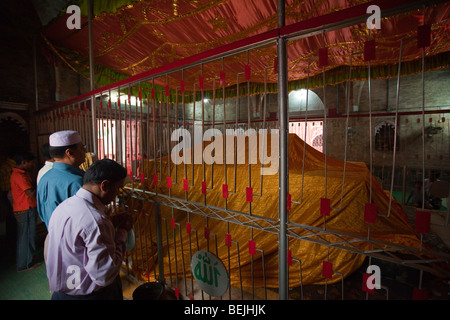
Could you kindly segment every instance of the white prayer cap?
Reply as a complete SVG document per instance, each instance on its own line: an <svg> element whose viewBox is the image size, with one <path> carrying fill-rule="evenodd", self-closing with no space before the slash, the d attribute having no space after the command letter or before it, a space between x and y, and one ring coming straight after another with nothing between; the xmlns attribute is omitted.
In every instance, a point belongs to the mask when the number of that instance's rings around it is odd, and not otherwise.
<svg viewBox="0 0 450 320"><path fill-rule="evenodd" d="M82 141L81 137L77 131L67 130L63 131L59 131L54 133L50 135L49 139L49 143L51 147L59 147L73 145L78 143Z"/></svg>

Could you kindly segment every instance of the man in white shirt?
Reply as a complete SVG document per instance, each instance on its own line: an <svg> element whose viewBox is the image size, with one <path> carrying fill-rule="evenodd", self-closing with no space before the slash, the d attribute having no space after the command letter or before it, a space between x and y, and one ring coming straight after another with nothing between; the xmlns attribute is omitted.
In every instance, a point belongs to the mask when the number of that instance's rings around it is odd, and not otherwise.
<svg viewBox="0 0 450 320"><path fill-rule="evenodd" d="M117 196L119 189L123 186L127 171L115 161L109 159L105 159L94 162L86 172L83 179L83 185L75 195L62 202L54 211L49 222L49 239L48 252L46 264L50 290L53 291L52 300L94 300L123 299L122 287L119 273L126 247L127 234L131 230L133 222L131 215L124 213L110 217L107 212L106 205L111 203Z"/></svg>
<svg viewBox="0 0 450 320"><path fill-rule="evenodd" d="M37 177L37 184L38 184L42 176L53 167L53 165L54 159L50 156L49 151L50 144L49 143L45 143L45 144L41 146L41 152L44 158L45 162L44 166L39 170Z"/></svg>

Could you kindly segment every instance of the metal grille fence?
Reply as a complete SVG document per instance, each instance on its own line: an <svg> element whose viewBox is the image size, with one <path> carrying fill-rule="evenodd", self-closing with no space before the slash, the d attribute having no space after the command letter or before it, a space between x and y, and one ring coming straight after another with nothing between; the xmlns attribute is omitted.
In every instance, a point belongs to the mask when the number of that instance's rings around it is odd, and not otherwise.
<svg viewBox="0 0 450 320"><path fill-rule="evenodd" d="M350 109L350 90L353 79L353 62L357 60L360 67L364 51L352 52L342 48L350 58L344 110L339 117L346 123L343 141L333 141L329 135L331 116L327 107L327 86L321 85L323 110L308 110L308 96L311 88L310 69L316 69L315 82L327 83L327 44L327 34L366 22L366 15L354 15L348 20L312 29L283 28L248 40L245 44L182 66L177 66L139 79L110 86L60 106L38 112L38 132L42 141L54 131L71 129L79 131L87 147L99 158L108 157L121 163L129 171L130 181L123 190L120 201L136 214L136 247L127 254L124 265L128 274L142 281L161 281L174 288L177 297L200 299L214 298L200 290L193 278L190 264L193 254L199 250L205 250L221 257L230 277L229 288L221 299L254 299L289 298L288 289L295 288L303 299L304 270L310 262L292 254L292 250L311 242L326 253L317 269L322 273L326 299L328 282L341 283L341 298L345 297L344 288L345 274L332 262L335 250L349 253L349 257L368 257L370 266L376 260L407 266L418 270L448 276L448 271L439 267L439 263L448 263L450 255L422 247L425 232L418 232L420 246L410 246L372 237L371 224L367 222L367 232L359 234L329 228L329 214L321 215L321 226L304 223L289 216L290 207L306 205L312 199L304 197L306 145L303 141L301 174L297 180L287 165L290 144L286 144L289 121L305 123L304 129L313 121L323 123L323 153L327 155L329 143L339 144L343 150L343 171L337 179L340 196L327 206L332 178L327 170L329 158L324 156L323 194L316 197L324 200L320 205L333 213L343 211L344 189L349 185L347 168L349 139L352 132L347 129L352 116ZM317 48L317 56L300 57L309 76L294 89L306 89L304 111L290 118L283 90L287 92L286 81L280 79L289 73L285 62L298 59L289 49L315 38L322 46ZM251 133L263 135L279 131L280 176L274 189L263 190L265 175L254 174L265 168L264 159L268 151L250 147ZM209 145L203 138L206 131L217 130L222 133L228 130L234 132L231 157L224 156L224 164L207 163L204 157L196 158L195 147L200 145L203 152ZM369 123L369 171L372 177L376 172L372 161L374 136L371 89L371 59L365 62L369 95L369 114L365 115ZM395 133L390 165L386 165L391 181L383 181L391 195L397 190L398 182L406 178L406 171L400 172L396 164L397 140ZM394 132L398 132L399 117L408 114L399 112L400 83L403 46L413 38L401 39L398 54L398 72L395 110L389 114L394 117ZM185 143L182 158L186 161L188 149L191 160L176 166L171 159L172 150L181 142ZM253 93L252 73L263 74L265 80L258 94ZM449 110L428 111L422 103L422 133L425 138L425 114L444 116ZM266 66L252 66L252 55L260 57L267 55ZM263 202L269 200L277 203L278 212L265 212ZM389 206L377 216L389 219L395 199L389 197ZM256 152L256 164L237 162L243 151L248 160ZM373 180L369 179L368 204L373 203ZM209 192L220 189L221 201L208 197ZM240 61L241 70L229 70L227 63ZM425 161L425 148L422 144L423 150L423 178L428 170ZM244 149L238 149L239 134L244 136ZM242 198L240 206L232 205L232 198ZM278 51L278 60L266 53ZM267 242L276 243L276 249L266 247ZM236 181L247 188L237 190ZM278 93L273 93L274 83L278 85ZM426 59L422 47L422 62ZM227 155L227 143L222 151ZM293 186L288 179L298 182ZM421 211L434 212L423 207ZM186 136L192 137L188 144ZM448 210L445 217L448 225Z"/></svg>

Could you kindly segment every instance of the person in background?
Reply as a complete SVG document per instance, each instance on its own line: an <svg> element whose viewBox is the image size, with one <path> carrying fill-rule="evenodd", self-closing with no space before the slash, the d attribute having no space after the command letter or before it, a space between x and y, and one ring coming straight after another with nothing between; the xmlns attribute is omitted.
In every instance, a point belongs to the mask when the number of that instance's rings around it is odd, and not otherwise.
<svg viewBox="0 0 450 320"><path fill-rule="evenodd" d="M127 234L132 229L133 220L131 215L123 213L110 217L106 205L110 204L116 197L127 175L127 170L113 160L105 159L94 162L84 175L83 186L75 195L64 201L56 208L49 222L49 238L48 255L46 264L50 290L53 291L52 300L123 300L123 295L120 274L120 269L125 252Z"/></svg>
<svg viewBox="0 0 450 320"><path fill-rule="evenodd" d="M37 189L37 205L39 216L48 228L48 223L52 214L54 209L64 200L74 195L83 184L82 179L85 172L78 167L85 161L85 148L81 138L78 132L70 130L54 132L49 138L49 154L54 160L53 166L47 173L43 175L39 182Z"/></svg>
<svg viewBox="0 0 450 320"><path fill-rule="evenodd" d="M422 181L418 180L416 181L415 182L415 188L412 189L410 193L406 202L406 205L408 205L410 200L412 199L412 205L417 208L422 207L423 193L423 188L422 190L423 185ZM426 200L426 196L425 194L425 198Z"/></svg>
<svg viewBox="0 0 450 320"><path fill-rule="evenodd" d="M50 156L49 152L50 144L48 143L46 143L41 146L41 152L44 158L45 162L44 166L39 170L37 177L37 184L38 184L43 175L53 167L53 165L54 159Z"/></svg>
<svg viewBox="0 0 450 320"><path fill-rule="evenodd" d="M17 234L17 224L12 211L11 186L10 182L10 178L12 171L16 164L13 158L14 152L10 149L7 155L1 157L0 166L0 221L5 221L6 231L6 249L4 253L11 256L15 255L15 247L17 240L16 238Z"/></svg>
<svg viewBox="0 0 450 320"><path fill-rule="evenodd" d="M34 167L34 161L36 158L31 152L19 152L14 157L16 165L12 172L10 179L11 187L11 194L13 202L13 211L17 224L16 268L18 272L34 269L42 263L34 263L34 256L36 249L36 222L37 212L36 189L30 174Z"/></svg>

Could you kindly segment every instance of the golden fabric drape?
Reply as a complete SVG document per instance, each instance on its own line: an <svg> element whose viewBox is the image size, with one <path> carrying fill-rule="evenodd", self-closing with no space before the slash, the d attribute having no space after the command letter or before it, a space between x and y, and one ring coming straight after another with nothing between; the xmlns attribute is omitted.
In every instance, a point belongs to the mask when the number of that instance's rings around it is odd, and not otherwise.
<svg viewBox="0 0 450 320"><path fill-rule="evenodd" d="M393 199L389 217L382 217L388 213L389 196L377 183L363 163L347 163L342 202L340 206L343 176L344 162L328 157L326 174L327 182L327 190L326 197L331 200L331 212L326 221L326 229L366 238L370 227L370 238L408 247L418 248L420 243L400 204ZM325 155L306 144L305 152L303 194L302 200L303 141L294 134L289 134L289 189L293 200L302 204L293 203L289 215L289 222L320 228L324 227L324 218L320 213L320 198L325 197ZM232 239L239 243L240 257L234 244L230 247L230 277L232 286L239 286L240 281L245 286L251 286L251 257L248 253L248 240L254 240L257 248L264 250L264 262L266 283L267 287L278 287L278 234L253 229L253 239L249 227L230 223L229 230ZM321 284L326 282L322 274L322 261L330 261L333 265L333 270L347 276L360 267L365 259L364 255L310 241L289 237L289 247L293 257L302 260L302 284ZM175 210L173 216L181 228L183 244L180 243L178 226L172 231L169 222L170 246L165 248L165 267L166 277L175 276L174 253L176 249L178 259L178 277L182 276L182 254L189 262L189 236L186 232L186 223L189 219L192 230L197 230L199 248L204 249L208 245L202 233L206 225L206 217ZM278 220L278 174L263 176L262 197L253 197L252 214ZM237 169L236 194L229 193L227 209L249 214L249 205L246 201L246 187L248 187L248 164L238 164ZM224 183L224 165L214 165L214 190L207 190L206 205L224 208L226 203L221 191ZM201 183L204 179L202 165L197 163L194 168L194 181L191 181L191 165L187 165L187 178L189 183L188 200L197 203L204 203L204 196L201 191ZM228 269L228 249L224 241L227 230L227 222L212 219L208 219L210 234L216 234L218 246L218 255ZM182 180L184 179L184 165L178 165L175 176L175 166L172 162L170 176L172 180L171 196L181 199L185 198ZM364 206L369 200L369 179L372 179L373 187L372 200L377 206L379 215L373 225L364 221ZM162 157L162 175L159 174L159 158L156 163L160 181L156 189L159 194L170 195L165 179L168 175L168 157ZM145 185L133 183L133 188L154 191L153 180L155 165L152 159L145 163L143 171L149 178ZM261 253L257 251L254 257L254 286L263 286ZM128 203L141 214L153 212L152 203L129 198ZM251 165L253 194L259 194L260 175L261 163ZM152 257L143 262L142 253L138 248L136 265L144 281L146 270L141 269L148 264L153 267ZM300 276L297 266L293 265L289 277L289 286L300 286ZM333 243L340 241L334 234L319 234L310 236L309 240L327 240ZM228 164L227 171L229 191L234 190L234 165ZM375 248L369 242L361 240L350 244L363 251ZM170 220L172 213L172 208L161 206L162 216ZM206 165L206 186L211 187L211 173L210 166ZM329 283L339 281L342 277L335 272ZM305 230L294 230L299 235L304 237L311 234ZM136 232L137 241L143 241L144 232ZM216 253L212 236L209 246L211 252ZM172 232L176 234L176 248L172 247ZM156 233L153 229L153 239L146 239L145 243L156 242L155 237ZM185 262L186 275L190 276L189 263ZM170 250L172 266L169 274L169 254L166 250ZM153 219L145 227L154 229ZM192 244L197 240L197 235L191 234ZM242 280L239 276L239 258L241 267ZM192 255L197 249L194 243ZM352 240L351 236L342 239Z"/></svg>

